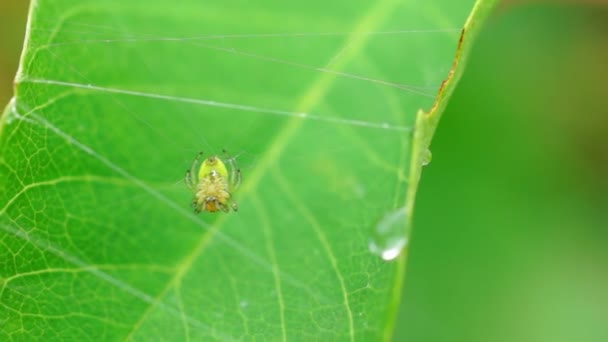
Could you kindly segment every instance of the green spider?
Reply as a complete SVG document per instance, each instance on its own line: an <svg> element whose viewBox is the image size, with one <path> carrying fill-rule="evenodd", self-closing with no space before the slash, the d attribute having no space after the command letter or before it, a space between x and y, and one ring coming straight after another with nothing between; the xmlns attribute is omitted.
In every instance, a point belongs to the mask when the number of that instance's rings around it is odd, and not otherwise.
<svg viewBox="0 0 608 342"><path fill-rule="evenodd" d="M197 214L202 211L213 212L220 211L229 212L231 208L234 212L238 210L237 204L232 198L232 193L239 187L241 180L241 174L240 170L236 168L233 158L225 158L226 161L230 168L230 172L223 161L217 156L210 156L200 163L203 153L199 152L190 169L186 170L185 179L186 186L195 194L191 204Z"/></svg>

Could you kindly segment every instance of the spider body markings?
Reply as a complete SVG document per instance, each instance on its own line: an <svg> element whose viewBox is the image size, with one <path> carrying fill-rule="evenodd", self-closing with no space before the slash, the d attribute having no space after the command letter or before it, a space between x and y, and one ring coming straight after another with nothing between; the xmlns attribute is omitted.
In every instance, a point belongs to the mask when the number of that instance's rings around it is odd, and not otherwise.
<svg viewBox="0 0 608 342"><path fill-rule="evenodd" d="M217 156L211 156L200 162L203 153L201 151L193 162L191 168L186 171L185 178L185 182L188 188L193 192L194 196L191 204L197 214L202 211L213 212L221 211L226 212L239 210L237 204L232 197L232 194L240 184L241 180L241 171L235 167L234 159L228 158L225 159L229 167Z"/></svg>

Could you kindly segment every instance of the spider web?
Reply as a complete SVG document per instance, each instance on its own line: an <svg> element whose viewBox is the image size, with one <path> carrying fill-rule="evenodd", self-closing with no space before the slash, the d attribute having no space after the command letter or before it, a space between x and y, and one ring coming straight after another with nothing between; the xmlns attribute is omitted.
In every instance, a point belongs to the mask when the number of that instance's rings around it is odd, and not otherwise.
<svg viewBox="0 0 608 342"><path fill-rule="evenodd" d="M17 94L3 118L0 175L5 189L0 195L0 241L5 248L0 256L2 336L8 339L40 336L45 338L198 340L267 339L368 340L390 335L390 314L397 303L394 287L399 281L398 264L382 262L366 248L373 225L386 213L404 206L413 126L417 109L429 108L451 65L460 29L471 4L453 9L448 1L432 1L422 7L388 0L376 3L335 3L331 10L322 3L286 4L271 2L254 6L243 2L168 5L150 1L145 7L127 2L82 2L75 6L34 2L27 43L17 78ZM190 196L180 179L198 151L217 155L224 149L230 151L243 171L243 184L235 194L241 210L236 214L195 216L189 209Z"/></svg>

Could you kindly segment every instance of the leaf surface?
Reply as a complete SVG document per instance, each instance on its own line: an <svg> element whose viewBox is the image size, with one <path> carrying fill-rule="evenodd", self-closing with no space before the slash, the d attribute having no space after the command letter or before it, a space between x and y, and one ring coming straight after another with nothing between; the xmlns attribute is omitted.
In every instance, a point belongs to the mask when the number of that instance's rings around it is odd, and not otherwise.
<svg viewBox="0 0 608 342"><path fill-rule="evenodd" d="M16 83L16 94L2 117L0 136L0 339L24 340L367 340L390 339L405 265L405 251L392 263L369 251L377 225L390 213L405 212L396 230L407 243L414 197L424 153L454 82L441 83L453 79L454 52L461 49L461 30L474 7L472 19L487 12L488 2L433 0L420 3L396 0L319 2L243 1L32 1L26 42ZM194 214L189 206L192 195L183 183L183 175L198 152L221 156L224 148L242 171L242 184L234 193L239 212Z"/></svg>

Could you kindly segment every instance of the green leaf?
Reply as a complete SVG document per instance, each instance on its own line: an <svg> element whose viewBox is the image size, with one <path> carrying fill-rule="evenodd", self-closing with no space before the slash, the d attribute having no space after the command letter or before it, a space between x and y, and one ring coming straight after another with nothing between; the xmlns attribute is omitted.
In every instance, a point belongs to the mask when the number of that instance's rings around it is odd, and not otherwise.
<svg viewBox="0 0 608 342"><path fill-rule="evenodd" d="M422 159L441 113L462 69L462 54L494 1L427 1L418 3L390 0L368 2L196 1L56 1L32 1L25 47L16 81L16 94L3 115L0 130L0 340L373 340L390 339L400 294L406 255L390 238L406 246ZM239 212L194 214L190 207L192 195L183 183L183 175L198 152L220 156L224 148L242 171L242 184L234 193Z"/></svg>

